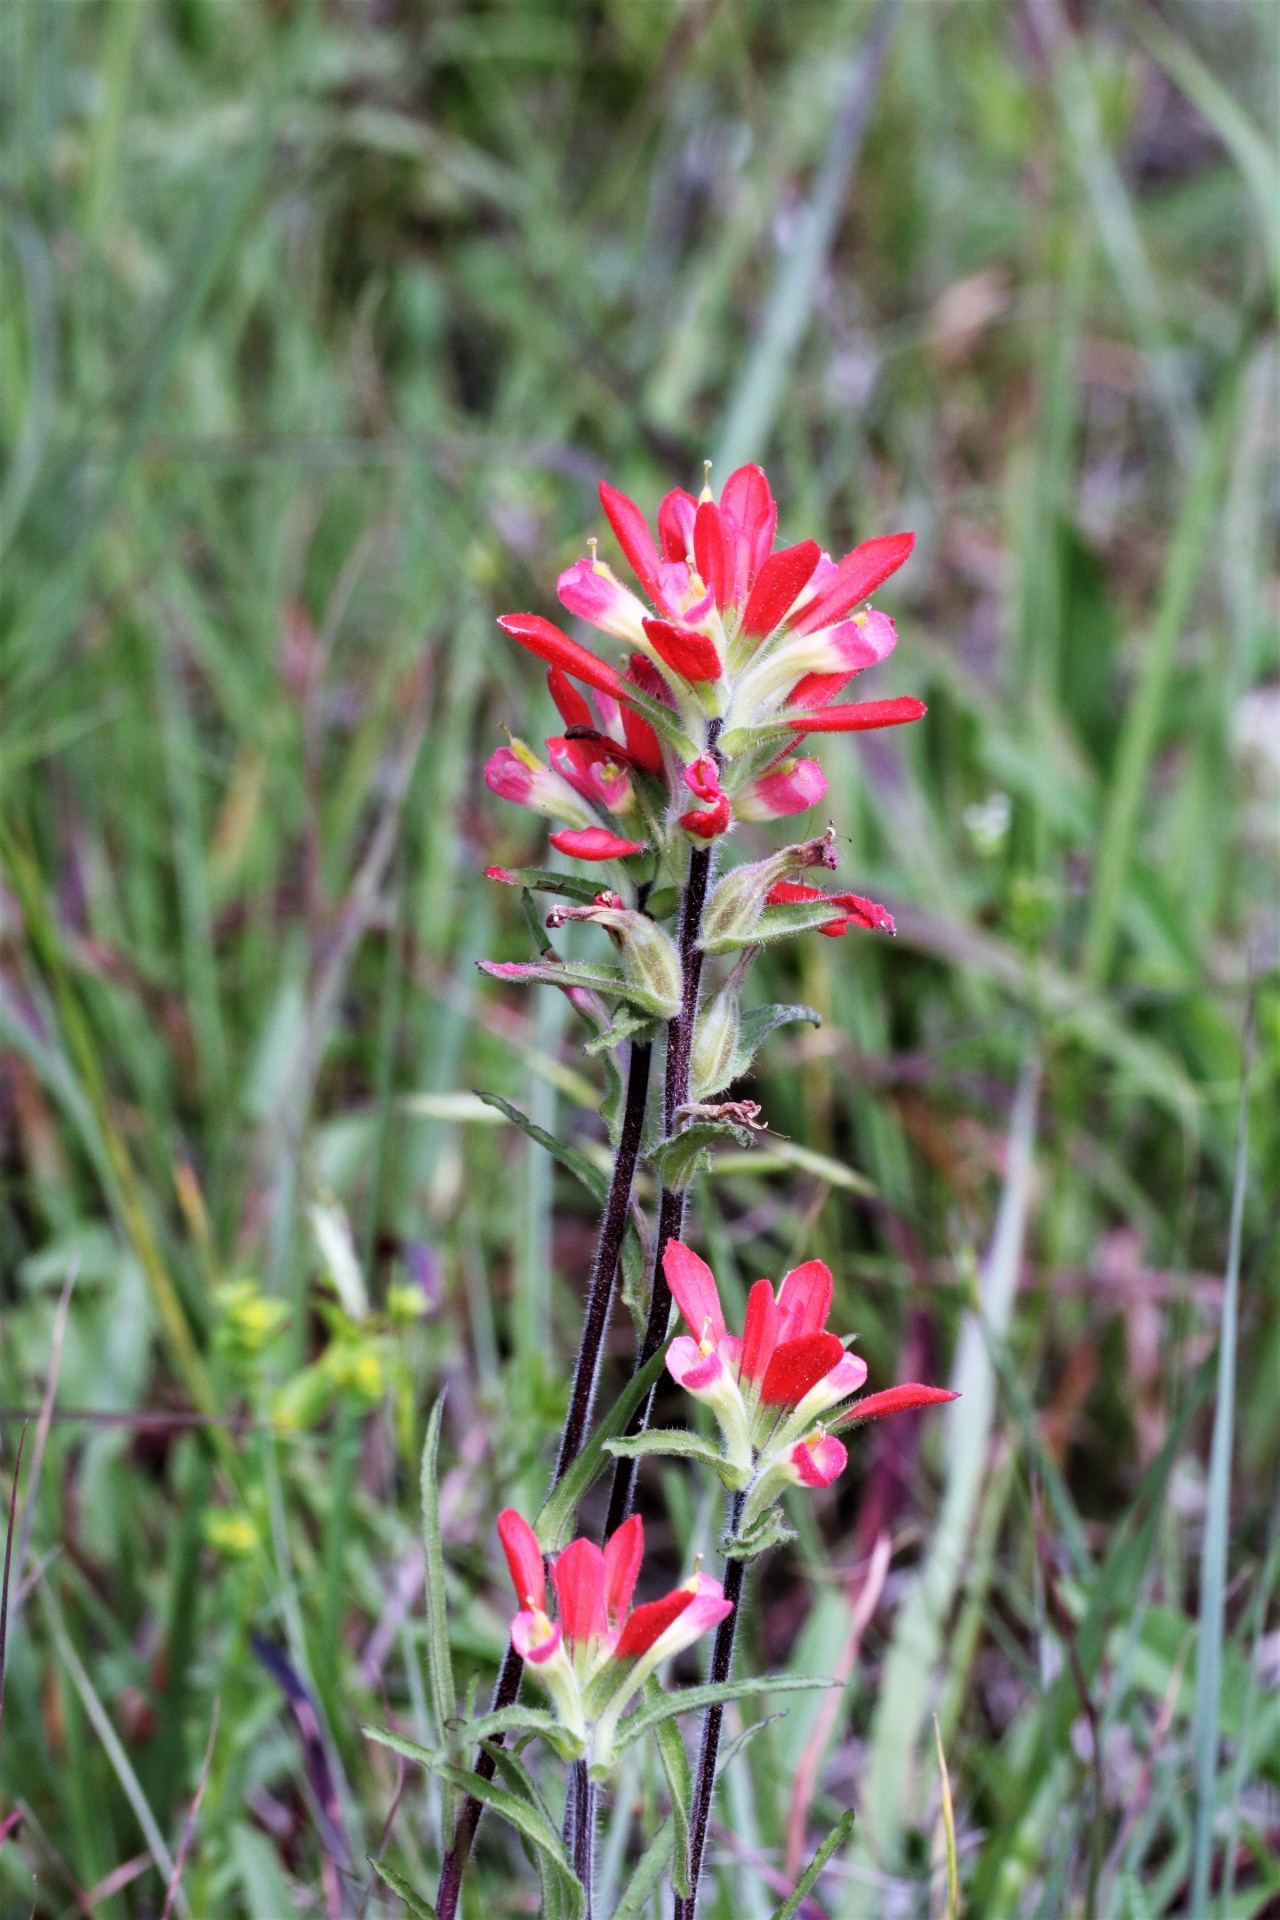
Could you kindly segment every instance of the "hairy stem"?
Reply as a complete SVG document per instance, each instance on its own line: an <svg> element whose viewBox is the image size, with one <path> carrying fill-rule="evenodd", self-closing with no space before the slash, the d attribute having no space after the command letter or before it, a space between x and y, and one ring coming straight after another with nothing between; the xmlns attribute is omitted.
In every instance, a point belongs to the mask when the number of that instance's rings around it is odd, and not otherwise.
<svg viewBox="0 0 1280 1920"><path fill-rule="evenodd" d="M439 1920L454 1920L459 1899L463 1874L482 1811L482 1802L469 1796L464 1802L456 1820L451 1844L443 1859L437 1894L436 1911ZM514 1705L518 1695L524 1662L512 1643L508 1641L492 1700L491 1711L500 1711ZM480 1755L474 1770L476 1776L486 1781L493 1779L497 1763L489 1752Z"/></svg>
<svg viewBox="0 0 1280 1920"><path fill-rule="evenodd" d="M689 1100L692 1053L703 962L700 943L703 913L711 874L712 849L708 846L696 848L691 856L680 927L682 996L680 1012L668 1026L664 1099L664 1131L668 1137L677 1130L679 1112ZM662 1266L667 1243L683 1231L685 1193L664 1187L661 1194L649 1315L635 1363L636 1372L648 1363L665 1337L671 1306L671 1295ZM623 1457L616 1462L605 1532L612 1533L630 1514L634 1494L636 1461ZM629 1435L646 1429L654 1396L651 1391L627 1428Z"/></svg>
<svg viewBox="0 0 1280 1920"><path fill-rule="evenodd" d="M708 1707L704 1720L701 1748L690 1813L688 1869L689 1896L675 1898L674 1920L695 1920L698 1889L712 1802L723 1717L723 1705ZM730 1677L746 1562L735 1557L727 1560L723 1590L733 1609L719 1624L714 1642L709 1677L711 1684L725 1683ZM738 1531L746 1495L740 1492L733 1494L729 1501L728 1530L731 1537Z"/></svg>
<svg viewBox="0 0 1280 1920"><path fill-rule="evenodd" d="M559 1482L582 1448L586 1433L598 1375L600 1354L612 1304L614 1283L627 1221L635 1169L643 1131L651 1068L652 1045L648 1041L631 1046L625 1107L609 1192L600 1231L568 1409L554 1479Z"/></svg>
<svg viewBox="0 0 1280 1920"><path fill-rule="evenodd" d="M596 1784L589 1778L586 1761L574 1762L570 1786L571 1830L569 1838L570 1854L574 1872L581 1883L585 1894L584 1920L593 1920L593 1869L597 1804Z"/></svg>
<svg viewBox="0 0 1280 1920"><path fill-rule="evenodd" d="M594 1261L568 1413L553 1482L557 1484L579 1453L585 1436L609 1312L644 1122L651 1069L652 1048L648 1042L631 1046L623 1120ZM468 1796L459 1812L451 1843L442 1863L436 1906L438 1920L454 1920L466 1863L482 1811L481 1801ZM520 1689L523 1661L509 1641L492 1700L493 1712L514 1705ZM475 1766L477 1776L488 1781L494 1777L495 1763L490 1753L482 1753Z"/></svg>

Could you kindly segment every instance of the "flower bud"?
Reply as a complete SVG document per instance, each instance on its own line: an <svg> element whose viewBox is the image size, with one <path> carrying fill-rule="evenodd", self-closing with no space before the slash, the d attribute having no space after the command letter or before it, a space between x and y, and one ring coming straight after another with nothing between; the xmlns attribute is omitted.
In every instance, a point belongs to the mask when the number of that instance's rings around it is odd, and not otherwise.
<svg viewBox="0 0 1280 1920"><path fill-rule="evenodd" d="M702 1009L696 1024L692 1052L691 1099L699 1103L729 1085L730 1071L737 1049L740 1030L740 1007L738 985L744 968L738 967L716 996Z"/></svg>
<svg viewBox="0 0 1280 1920"><path fill-rule="evenodd" d="M659 1017L670 1018L679 1010L682 996L682 975L678 951L669 936L648 916L624 907L617 895L603 892L591 906L556 905L548 916L547 927L555 929L571 920L584 920L603 925L621 951L624 976L629 984L640 991Z"/></svg>

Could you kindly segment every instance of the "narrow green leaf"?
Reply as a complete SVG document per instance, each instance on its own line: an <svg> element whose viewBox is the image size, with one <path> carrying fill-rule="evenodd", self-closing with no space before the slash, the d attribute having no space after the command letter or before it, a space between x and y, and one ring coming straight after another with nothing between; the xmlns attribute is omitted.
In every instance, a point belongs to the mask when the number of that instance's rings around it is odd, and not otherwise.
<svg viewBox="0 0 1280 1920"><path fill-rule="evenodd" d="M688 1897L689 1812L692 1795L692 1779L684 1742L674 1718L668 1717L655 1725L655 1741L671 1797L672 1851L672 1885L676 1895ZM655 1676L651 1691L646 1687L646 1697L652 1697L656 1705L664 1697Z"/></svg>
<svg viewBox="0 0 1280 1920"><path fill-rule="evenodd" d="M748 1072L761 1045L772 1032L784 1025L804 1021L820 1027L822 1023L821 1015L811 1008L797 1004L771 1003L741 1012L737 1042L726 1079L728 1085Z"/></svg>
<svg viewBox="0 0 1280 1920"><path fill-rule="evenodd" d="M462 1722L451 1735L448 1747L428 1748L391 1730L370 1726L361 1729L366 1738L399 1754L432 1774L456 1763L462 1751L490 1739L511 1734L534 1734L548 1739L563 1758L580 1757L579 1745L568 1736L553 1713L532 1707L516 1706Z"/></svg>
<svg viewBox="0 0 1280 1920"><path fill-rule="evenodd" d="M658 1455L696 1459L708 1465L723 1478L729 1466L715 1445L687 1431L659 1429L608 1441L605 1449L614 1456L631 1458Z"/></svg>
<svg viewBox="0 0 1280 1920"><path fill-rule="evenodd" d="M502 1778L509 1784L506 1790L516 1805L532 1817L538 1831L516 1822L526 1849L539 1874L543 1895L542 1920L580 1920L585 1910L585 1890L574 1874L550 1812L529 1769L510 1749L485 1741L484 1750L493 1759ZM555 1843L548 1847L548 1834Z"/></svg>
<svg viewBox="0 0 1280 1920"><path fill-rule="evenodd" d="M812 1691L846 1684L829 1678L780 1675L774 1674L683 1689L637 1711L619 1725L615 1747L619 1755L636 1740L665 1721L715 1705L724 1704L763 1692L776 1693Z"/></svg>
<svg viewBox="0 0 1280 1920"><path fill-rule="evenodd" d="M792 1920L834 1853L845 1843L855 1825L855 1814L851 1811L845 1813L820 1846L809 1867L798 1882L791 1895L773 1913L770 1920Z"/></svg>
<svg viewBox="0 0 1280 1920"><path fill-rule="evenodd" d="M566 897L579 904L591 904L600 890L598 882L588 878L552 870L534 868L500 869L506 884L515 884L524 889ZM547 944L544 936L543 947Z"/></svg>
<svg viewBox="0 0 1280 1920"><path fill-rule="evenodd" d="M666 1017L670 1010L659 998L627 979L621 970L613 967L555 962L501 962L479 961L480 970L495 979L520 985L547 984L560 988L576 987L630 1001L652 1016Z"/></svg>
<svg viewBox="0 0 1280 1920"><path fill-rule="evenodd" d="M502 1096L477 1089L477 1097L487 1105L500 1112L577 1177L599 1203L604 1204L608 1187L608 1175L580 1151L557 1139Z"/></svg>
<svg viewBox="0 0 1280 1920"><path fill-rule="evenodd" d="M399 1873L371 1856L367 1856L373 1872L405 1905L415 1920L436 1920L435 1909L412 1889Z"/></svg>
<svg viewBox="0 0 1280 1920"><path fill-rule="evenodd" d="M421 1499L425 1562L426 1643L429 1685L436 1729L442 1741L447 1740L449 1723L457 1716L457 1700L449 1640L442 1545L440 1534L437 1477L438 1446L445 1398L443 1391L436 1399L428 1421L421 1466Z"/></svg>
<svg viewBox="0 0 1280 1920"><path fill-rule="evenodd" d="M535 1533L544 1552L558 1551L568 1543L579 1503L601 1470L607 1442L624 1431L631 1417L659 1376L665 1363L668 1341L633 1378L592 1433L571 1467L549 1496L535 1521Z"/></svg>
<svg viewBox="0 0 1280 1920"><path fill-rule="evenodd" d="M541 1810L515 1792L464 1767L450 1766L442 1769L442 1776L462 1793L478 1799L490 1810L505 1820L573 1879L571 1866L560 1837Z"/></svg>
<svg viewBox="0 0 1280 1920"><path fill-rule="evenodd" d="M673 1818L669 1813L661 1823L633 1872L614 1910L613 1920L641 1920L652 1894L657 1887L668 1858L674 1861L680 1858L682 1850L678 1839L673 1839Z"/></svg>
<svg viewBox="0 0 1280 1920"><path fill-rule="evenodd" d="M959 1920L960 1910L957 1853L954 1811L949 1775L938 1717L935 1713L933 1721L941 1784L942 1803L941 1807L946 1851L947 1879L947 1920Z"/></svg>

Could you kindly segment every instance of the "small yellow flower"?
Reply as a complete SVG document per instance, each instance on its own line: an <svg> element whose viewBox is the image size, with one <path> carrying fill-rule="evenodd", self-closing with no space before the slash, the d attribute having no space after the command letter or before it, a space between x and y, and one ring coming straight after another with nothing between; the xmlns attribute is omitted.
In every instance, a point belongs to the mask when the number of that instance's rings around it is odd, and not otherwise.
<svg viewBox="0 0 1280 1920"><path fill-rule="evenodd" d="M214 1508L205 1515L204 1532L207 1542L219 1552L231 1558L243 1558L252 1555L258 1544L257 1528L247 1515L224 1508Z"/></svg>

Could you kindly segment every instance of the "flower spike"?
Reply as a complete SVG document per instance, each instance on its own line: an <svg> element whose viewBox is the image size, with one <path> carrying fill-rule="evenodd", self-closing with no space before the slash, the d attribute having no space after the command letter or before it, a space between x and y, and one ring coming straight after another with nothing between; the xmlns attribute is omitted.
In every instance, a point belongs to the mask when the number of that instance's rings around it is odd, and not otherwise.
<svg viewBox="0 0 1280 1920"><path fill-rule="evenodd" d="M739 1538L746 1536L787 1484L826 1487L843 1470L847 1451L821 1417L834 1407L846 1407L833 1424L840 1427L908 1407L939 1403L955 1396L941 1390L914 1385L853 1401L867 1378L866 1364L825 1328L834 1293L830 1269L815 1259L787 1272L776 1295L768 1279L758 1280L750 1291L742 1339L728 1334L713 1272L693 1250L673 1239L664 1252L664 1272L689 1333L670 1342L666 1368L678 1385L710 1406L721 1429L722 1449L717 1469L726 1483L746 1493Z"/></svg>

